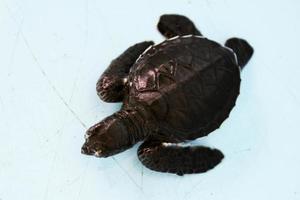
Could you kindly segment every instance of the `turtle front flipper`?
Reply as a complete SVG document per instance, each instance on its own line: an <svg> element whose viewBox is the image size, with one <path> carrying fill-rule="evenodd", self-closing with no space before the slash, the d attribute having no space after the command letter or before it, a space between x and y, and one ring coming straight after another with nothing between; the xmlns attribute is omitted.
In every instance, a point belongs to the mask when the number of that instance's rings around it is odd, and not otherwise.
<svg viewBox="0 0 300 200"><path fill-rule="evenodd" d="M123 100L124 94L124 86L127 81L128 74L131 67L135 62L139 55L143 53L149 46L155 44L151 41L146 41L144 42L138 43L130 47L118 57L112 61L108 68L104 72L98 80L96 88L98 96L104 101L109 102L119 102Z"/></svg>
<svg viewBox="0 0 300 200"><path fill-rule="evenodd" d="M160 141L154 140L147 140L139 147L138 152L138 156L140 161L148 168L155 171L164 172L174 173L178 175L190 174L195 173L202 173L207 171L213 168L220 163L224 156L219 150L205 147L201 146L190 146L184 147L176 144L170 143L164 143Z"/></svg>
<svg viewBox="0 0 300 200"><path fill-rule="evenodd" d="M167 38L171 38L175 36L192 35L202 35L200 31L198 30L197 29L192 21L186 17L181 15L171 14L165 14L160 17L157 27L161 34L162 34Z"/></svg>
<svg viewBox="0 0 300 200"><path fill-rule="evenodd" d="M231 48L235 53L237 57L238 63L242 69L245 66L252 56L254 52L254 50L253 48L246 40L238 38L231 38L226 41L225 46Z"/></svg>

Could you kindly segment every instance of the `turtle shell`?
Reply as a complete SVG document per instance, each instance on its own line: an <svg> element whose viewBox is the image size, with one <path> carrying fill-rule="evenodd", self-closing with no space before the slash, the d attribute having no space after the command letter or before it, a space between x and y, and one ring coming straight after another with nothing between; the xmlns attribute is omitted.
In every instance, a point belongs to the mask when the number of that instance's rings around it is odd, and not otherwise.
<svg viewBox="0 0 300 200"><path fill-rule="evenodd" d="M182 36L170 39L149 48L141 55L131 69L129 76L129 98L128 102L129 106L141 106L146 109L155 117L158 130L164 134L171 134L183 139L194 139L198 137L206 135L220 126L223 121L227 118L234 105L239 93L240 83L240 69L237 63L235 55L232 50L222 46L215 42L200 36Z"/></svg>

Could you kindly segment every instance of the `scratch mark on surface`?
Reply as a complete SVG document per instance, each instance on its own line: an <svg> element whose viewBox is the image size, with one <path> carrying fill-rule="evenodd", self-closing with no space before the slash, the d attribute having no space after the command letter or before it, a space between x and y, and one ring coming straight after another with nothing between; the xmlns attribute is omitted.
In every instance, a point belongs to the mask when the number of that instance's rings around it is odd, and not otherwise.
<svg viewBox="0 0 300 200"><path fill-rule="evenodd" d="M97 13L101 19L102 19L100 23L101 23L100 25L102 26L102 30L106 33L103 35L107 36L107 40L108 38L113 47L116 47L117 46L115 40L113 38L113 33L112 35L109 31L109 27L108 29L109 25L106 22L108 21L106 16L101 14L103 13L102 10L98 10L100 11Z"/></svg>
<svg viewBox="0 0 300 200"><path fill-rule="evenodd" d="M247 149L243 149L233 152L235 154L242 153L246 152L251 151L251 148L245 148Z"/></svg>
<svg viewBox="0 0 300 200"><path fill-rule="evenodd" d="M80 180L80 176L76 178L68 182L69 183L65 185L66 187L69 186L73 185L75 183L79 180Z"/></svg>
<svg viewBox="0 0 300 200"><path fill-rule="evenodd" d="M288 90L288 91L291 97L293 97L295 101L296 101L298 105L300 105L300 101L299 100L294 93L289 87Z"/></svg>
<svg viewBox="0 0 300 200"><path fill-rule="evenodd" d="M33 52L27 40L21 31L21 34L26 46L29 50L39 69L42 74L45 78L52 89L56 95L61 101L65 106L79 122L86 130L87 127L72 108L69 105L61 95L58 91L57 89L49 78L48 76L40 64L37 58Z"/></svg>
<svg viewBox="0 0 300 200"><path fill-rule="evenodd" d="M79 176L71 180L67 180L67 183L59 189L61 190L59 191L63 191L67 188L71 186L80 180L81 176Z"/></svg>
<svg viewBox="0 0 300 200"><path fill-rule="evenodd" d="M86 166L82 175L83 176L80 186L79 191L77 197L78 200L80 199L81 194L85 181L87 170L90 162L90 158L87 162Z"/></svg>
<svg viewBox="0 0 300 200"><path fill-rule="evenodd" d="M205 0L205 1L207 5L210 9L212 8L210 3L209 0Z"/></svg>
<svg viewBox="0 0 300 200"><path fill-rule="evenodd" d="M52 82L49 78L45 71L39 62L33 51L30 46L28 41L23 33L21 29L20 30L20 35L21 35L24 42L30 53L37 65L40 71L56 95L65 106L71 113L79 122L86 130L87 128L87 127L72 108L69 105L61 95L56 88ZM6 7L9 12L11 17L16 24L18 25L18 23L14 15L13 16L11 10L7 4L6 3Z"/></svg>
<svg viewBox="0 0 300 200"><path fill-rule="evenodd" d="M44 195L44 200L46 200L48 198L48 194L50 181L53 176L54 166L56 163L58 153L57 153L59 145L60 145L62 141L61 139L61 135L59 135L58 141L59 141L55 146L54 150L55 152L54 157L53 155L53 159L51 163L51 167L49 171L47 183L46 188Z"/></svg>
<svg viewBox="0 0 300 200"><path fill-rule="evenodd" d="M223 0L223 2L225 5L226 6L230 7L229 6L227 0Z"/></svg>
<svg viewBox="0 0 300 200"><path fill-rule="evenodd" d="M200 183L203 182L202 180L198 182L197 182L193 185L192 186L190 190L191 191L189 191L184 194L184 198L182 199L187 199L189 195L193 192Z"/></svg>
<svg viewBox="0 0 300 200"><path fill-rule="evenodd" d="M75 79L75 80L73 84L71 93L68 103L71 103L72 99L74 95L77 83L78 78L79 70L76 71L78 72Z"/></svg>
<svg viewBox="0 0 300 200"><path fill-rule="evenodd" d="M46 189L44 195L44 200L46 200L48 198L48 194L50 181L52 177L54 166L54 164L57 158L57 151L55 151L55 153L53 157L52 164L51 162L51 166L48 176L48 181L47 179ZM57 149L56 147L55 149Z"/></svg>
<svg viewBox="0 0 300 200"><path fill-rule="evenodd" d="M24 19L23 17L19 26L18 25L18 30L16 36L13 46L12 52L10 58L9 67L10 73L9 71L8 76L9 74L10 76L13 69L13 63L15 56L16 47L17 47L19 41L19 37L23 26Z"/></svg>
<svg viewBox="0 0 300 200"><path fill-rule="evenodd" d="M143 194L143 191L140 185L136 183L136 182L131 176L126 169L124 169L114 157L113 155L112 157L111 157L114 161L119 167L127 176L132 182L132 183L138 187L142 192Z"/></svg>
<svg viewBox="0 0 300 200"><path fill-rule="evenodd" d="M4 107L5 109L4 104L2 97L0 95L0 103L2 111L4 111Z"/></svg>
<svg viewBox="0 0 300 200"><path fill-rule="evenodd" d="M89 14L89 2L88 0L84 1L86 2L85 9L85 15L86 13L85 20L86 29L85 34L85 41L84 45L85 47L87 46L88 32L88 28Z"/></svg>
<svg viewBox="0 0 300 200"><path fill-rule="evenodd" d="M88 19L89 13L89 1L87 0L85 4L85 36L83 42L83 52L80 61L80 66L78 67L77 67L75 80L74 81L73 83L71 95L69 99L69 103L70 103L73 97L77 87L76 87L79 77L80 67L81 66L82 66L84 58L85 58L87 49L88 39L88 25L89 17Z"/></svg>
<svg viewBox="0 0 300 200"><path fill-rule="evenodd" d="M270 74L278 80L280 80L280 83L282 83L278 85L284 90L282 91L286 90L290 96L291 97L296 101L298 105L300 105L300 101L299 100L291 88L284 83L285 82L282 77L283 76L281 76L274 72L274 70L271 70L271 68L268 63L267 63L263 61L262 63L265 65L265 68L262 69L265 69Z"/></svg>
<svg viewBox="0 0 300 200"><path fill-rule="evenodd" d="M144 167L142 164L141 171L141 186L143 192L143 181L144 171Z"/></svg>

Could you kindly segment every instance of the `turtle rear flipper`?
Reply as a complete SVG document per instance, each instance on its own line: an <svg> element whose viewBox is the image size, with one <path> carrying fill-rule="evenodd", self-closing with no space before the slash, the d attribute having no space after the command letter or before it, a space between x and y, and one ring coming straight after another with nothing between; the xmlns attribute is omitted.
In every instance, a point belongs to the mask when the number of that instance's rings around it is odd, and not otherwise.
<svg viewBox="0 0 300 200"><path fill-rule="evenodd" d="M159 141L151 140L147 140L139 147L138 152L138 156L140 161L149 169L161 172L165 172L174 173L178 175L190 174L195 173L202 173L207 171L213 168L220 163L224 156L219 150L215 149L211 149L206 147L200 146L192 146L184 147L174 144L163 143Z"/></svg>
<svg viewBox="0 0 300 200"><path fill-rule="evenodd" d="M98 96L103 100L107 102L118 102L123 100L124 96L124 86L126 82L129 71L131 67L135 62L136 60L149 46L155 44L151 41L147 41L138 43L130 47L118 57L114 59L98 80L96 88Z"/></svg>
<svg viewBox="0 0 300 200"><path fill-rule="evenodd" d="M238 38L231 38L226 41L225 46L226 46L232 49L235 53L237 57L238 63L242 69L245 66L252 56L254 52L254 50L253 48L246 40Z"/></svg>
<svg viewBox="0 0 300 200"><path fill-rule="evenodd" d="M201 35L200 31L198 30L197 29L194 24L190 19L186 17L181 15L170 14L166 14L161 16L157 25L157 27L161 34L168 38L171 38L175 36L192 35Z"/></svg>

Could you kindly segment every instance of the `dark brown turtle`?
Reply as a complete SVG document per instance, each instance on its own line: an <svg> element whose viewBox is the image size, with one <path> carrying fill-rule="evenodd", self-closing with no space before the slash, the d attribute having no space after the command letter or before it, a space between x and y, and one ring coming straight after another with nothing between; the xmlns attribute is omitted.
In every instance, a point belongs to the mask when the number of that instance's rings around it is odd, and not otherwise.
<svg viewBox="0 0 300 200"><path fill-rule="evenodd" d="M232 38L225 43L225 47L202 36L189 19L179 15L162 15L158 24L158 30L168 39L154 46L152 41L139 43L129 48L122 54L114 60L102 75L97 83L97 92L101 99L107 102L124 102L121 110L106 118L89 129L86 133L86 141L82 148L82 153L99 157L107 157L123 151L131 147L139 141L144 141L138 150L138 156L141 162L148 168L156 171L174 173L179 175L204 172L216 166L225 157L219 150L201 146L182 146L178 143L184 142L205 136L219 127L228 116L234 105L239 94L240 84L240 67L244 66L253 54L253 49L244 39Z"/></svg>

